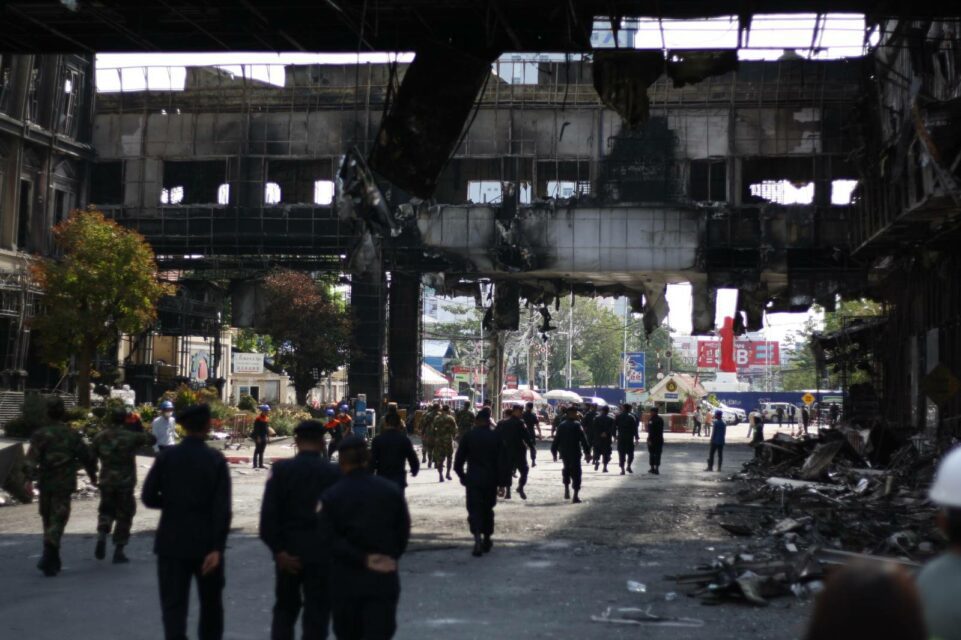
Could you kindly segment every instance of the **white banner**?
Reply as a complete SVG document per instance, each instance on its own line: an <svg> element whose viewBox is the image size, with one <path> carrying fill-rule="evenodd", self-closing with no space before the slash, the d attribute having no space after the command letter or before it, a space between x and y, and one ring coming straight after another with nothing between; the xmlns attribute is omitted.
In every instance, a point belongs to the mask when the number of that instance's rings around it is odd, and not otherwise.
<svg viewBox="0 0 961 640"><path fill-rule="evenodd" d="M253 373L258 374L264 372L264 354L256 353L232 353L232 369L234 373Z"/></svg>

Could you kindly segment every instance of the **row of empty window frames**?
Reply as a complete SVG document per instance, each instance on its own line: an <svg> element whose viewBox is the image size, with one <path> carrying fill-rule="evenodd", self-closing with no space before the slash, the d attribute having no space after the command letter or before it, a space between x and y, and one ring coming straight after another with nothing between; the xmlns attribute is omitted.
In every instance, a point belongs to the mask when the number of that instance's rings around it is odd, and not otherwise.
<svg viewBox="0 0 961 640"><path fill-rule="evenodd" d="M314 204L327 205L331 204L334 198L334 181L321 180L314 182ZM160 199L161 204L182 204L184 196L184 188L180 186L162 189ZM269 182L265 184L264 195L264 204L277 204L282 202L282 193L280 185L274 182ZM222 205L230 204L230 184L222 184L218 187L216 203Z"/></svg>
<svg viewBox="0 0 961 640"><path fill-rule="evenodd" d="M814 197L814 183L810 182L796 185L788 180L773 181L769 180L750 185L750 195L778 204L798 204L805 205L813 203ZM834 180L831 184L831 204L836 205L850 205L857 184L857 180Z"/></svg>
<svg viewBox="0 0 961 640"><path fill-rule="evenodd" d="M502 182L498 181L469 181L467 197L470 202L477 204L496 204L501 202L503 198ZM547 181L547 197L562 199L572 198L578 195L586 195L590 193L590 181ZM532 185L527 182L520 182L519 187L519 202L523 204L530 204L532 200Z"/></svg>

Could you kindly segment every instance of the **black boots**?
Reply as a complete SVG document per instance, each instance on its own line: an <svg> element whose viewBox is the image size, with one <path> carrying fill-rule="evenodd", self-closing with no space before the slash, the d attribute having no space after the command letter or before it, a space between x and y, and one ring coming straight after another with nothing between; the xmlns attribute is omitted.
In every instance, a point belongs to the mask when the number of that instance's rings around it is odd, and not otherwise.
<svg viewBox="0 0 961 640"><path fill-rule="evenodd" d="M581 503L581 501L579 498L579 490L575 489L573 495L572 503Z"/></svg>
<svg viewBox="0 0 961 640"><path fill-rule="evenodd" d="M130 562L124 552L124 545L116 545L114 551L113 558L112 560L113 564L122 564Z"/></svg>
<svg viewBox="0 0 961 640"><path fill-rule="evenodd" d="M570 490L568 485L565 485L564 492L564 499L566 500L570 499Z"/></svg>
<svg viewBox="0 0 961 640"><path fill-rule="evenodd" d="M627 472L631 474L633 474L633 471L631 467L631 464L628 464L627 467Z"/></svg>
<svg viewBox="0 0 961 640"><path fill-rule="evenodd" d="M101 560L105 558L106 552L106 535L100 534L97 541L94 554L96 559Z"/></svg>
<svg viewBox="0 0 961 640"><path fill-rule="evenodd" d="M487 553L491 551L493 544L491 536L485 535L483 539L482 548L483 553Z"/></svg>
<svg viewBox="0 0 961 640"><path fill-rule="evenodd" d="M523 487L518 486L520 487L517 488L517 493L523 501L527 499L526 493L524 491Z"/></svg>
<svg viewBox="0 0 961 640"><path fill-rule="evenodd" d="M480 534L475 534L474 539L475 539L474 546L472 552L472 557L480 557L483 553L483 545Z"/></svg>
<svg viewBox="0 0 961 640"><path fill-rule="evenodd" d="M508 486L505 491L504 498L508 500L511 499L511 488Z"/></svg>
<svg viewBox="0 0 961 640"><path fill-rule="evenodd" d="M59 549L50 544L44 543L43 553L40 560L37 565L37 568L42 571L45 576L50 577L56 576L61 569L61 562L59 554Z"/></svg>

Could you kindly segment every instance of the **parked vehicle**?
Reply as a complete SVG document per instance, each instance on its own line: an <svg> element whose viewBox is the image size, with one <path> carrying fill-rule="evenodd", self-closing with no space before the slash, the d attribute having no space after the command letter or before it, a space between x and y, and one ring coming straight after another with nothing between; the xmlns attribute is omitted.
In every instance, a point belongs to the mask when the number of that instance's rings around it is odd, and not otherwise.
<svg viewBox="0 0 961 640"><path fill-rule="evenodd" d="M712 414L719 409L722 413L722 420L728 425L735 425L747 421L747 415L744 409L737 407L731 407L722 403L714 405L706 401L701 401L701 411L707 410Z"/></svg>
<svg viewBox="0 0 961 640"><path fill-rule="evenodd" d="M783 423L791 423L791 409L794 408L795 421L800 420L800 408L790 403L782 402L766 402L761 405L761 412L766 423L777 423L777 416L778 408L783 408Z"/></svg>

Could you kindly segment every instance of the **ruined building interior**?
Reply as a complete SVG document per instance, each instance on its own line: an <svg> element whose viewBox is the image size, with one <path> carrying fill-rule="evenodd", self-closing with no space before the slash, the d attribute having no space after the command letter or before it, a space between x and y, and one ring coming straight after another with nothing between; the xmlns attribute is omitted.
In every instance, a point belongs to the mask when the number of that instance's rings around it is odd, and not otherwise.
<svg viewBox="0 0 961 640"><path fill-rule="evenodd" d="M186 67L177 90L150 87L95 93L91 50L218 48L201 38L178 44L173 23L120 33L101 10L81 9L72 17L48 3L44 29L28 3L7 3L6 15L39 35L32 47L84 49L86 55L13 54L0 57L0 185L5 386L18 389L33 369L27 320L36 294L23 279L25 253L50 253L49 228L73 207L91 205L148 237L164 271L200 273L232 283L226 291L186 280L178 299L163 302L161 332L172 335L220 334L216 316L223 296L232 298L234 327L255 322L259 278L275 265L347 274L356 325L349 374L350 394L412 403L418 394L421 283L452 293L479 295L479 283L494 283L489 316L490 338L516 327L522 306L548 307L569 293L627 296L649 332L667 316L666 284L692 283L694 333L713 332L717 288L738 289L737 331L761 329L765 312L805 311L815 302L831 310L838 298L869 297L885 303L885 318L824 338L822 366L860 366L874 373L878 415L895 426L961 435L961 396L932 402L930 388L961 375L961 286L957 283L961 142L958 136L961 22L878 10L866 14L864 55L828 60L787 51L776 60L739 59L749 40L751 14L739 15L734 3L679 3L661 17L737 16L738 42L724 49L590 48L595 20L628 27L631 3L572 2L568 13L539 2L493 14L489 21L453 19L467 4L453 1L446 13L415 3L432 30L414 30L396 2L382 2L376 18L347 11L314 34L261 5L262 27L222 32L199 14L184 29L241 49L290 49L293 42L326 51L414 51L417 55L375 63L288 65L279 84L216 67ZM774 11L864 11L863 3L769 3ZM146 337L130 352L128 375L153 376ZM32 48L4 33L0 49ZM153 67L150 78L177 77L175 68ZM793 203L783 197L789 186L807 194Z"/></svg>

